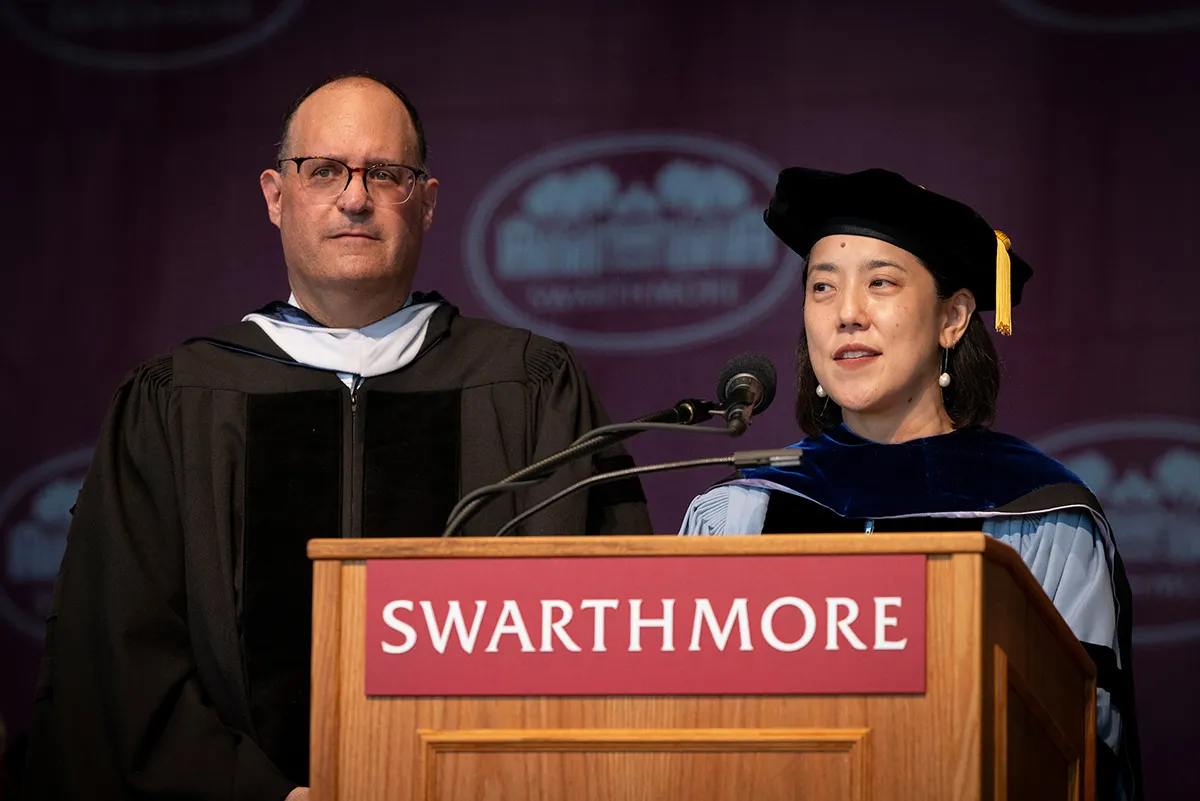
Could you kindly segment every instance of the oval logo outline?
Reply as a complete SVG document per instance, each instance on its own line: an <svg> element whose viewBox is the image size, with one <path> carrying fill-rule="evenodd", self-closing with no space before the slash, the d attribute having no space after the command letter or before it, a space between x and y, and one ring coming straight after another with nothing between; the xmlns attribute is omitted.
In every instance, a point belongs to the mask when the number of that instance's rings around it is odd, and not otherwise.
<svg viewBox="0 0 1200 801"><path fill-rule="evenodd" d="M1089 445L1104 445L1121 441L1159 441L1179 443L1184 442L1200 446L1200 423L1180 418L1157 418L1148 417L1096 421L1070 426L1057 430L1031 441L1034 446L1057 459L1056 453ZM1140 646L1169 645L1200 639L1200 615L1193 619L1153 625L1134 620L1133 643ZM1120 549L1121 531L1115 529L1113 534ZM1123 557L1126 564L1140 564L1140 560L1135 563ZM1102 504L1106 502L1104 498L1099 498Z"/></svg>
<svg viewBox="0 0 1200 801"><path fill-rule="evenodd" d="M7 570L7 556L13 521L9 517L17 503L27 496L30 492L64 474L75 473L86 473L94 455L94 447L84 447L64 453L46 460L21 474L0 493L0 546L5 549L5 566ZM34 639L42 639L45 635L44 620L37 620L11 598L4 580L0 576L0 620L6 620L18 631Z"/></svg>
<svg viewBox="0 0 1200 801"><path fill-rule="evenodd" d="M1092 14L1067 8L1059 8L1042 0L1000 0L1000 4L1016 16L1029 23L1042 27L1092 35L1171 33L1200 25L1200 9L1186 7L1126 15L1112 14Z"/></svg>
<svg viewBox="0 0 1200 801"><path fill-rule="evenodd" d="M756 319L763 319L781 305L800 276L802 259L780 242L783 254L771 278L752 300L710 320L660 330L617 332L581 330L547 322L514 305L495 282L486 253L486 233L497 209L514 191L541 172L602 157L660 150L704 157L736 166L762 182L772 192L780 169L749 149L718 138L696 134L648 131L632 133L602 134L552 147L508 165L484 188L471 207L464 230L464 259L468 280L485 305L505 323L587 350L615 352L659 352L712 342L747 329Z"/></svg>
<svg viewBox="0 0 1200 801"><path fill-rule="evenodd" d="M100 70L143 74L188 69L223 60L250 49L268 40L289 24L305 4L305 0L283 0L261 21L223 39L173 52L155 53L151 52L109 51L77 44L54 37L33 24L16 9L11 0L0 0L0 17L17 39L34 50L64 63Z"/></svg>

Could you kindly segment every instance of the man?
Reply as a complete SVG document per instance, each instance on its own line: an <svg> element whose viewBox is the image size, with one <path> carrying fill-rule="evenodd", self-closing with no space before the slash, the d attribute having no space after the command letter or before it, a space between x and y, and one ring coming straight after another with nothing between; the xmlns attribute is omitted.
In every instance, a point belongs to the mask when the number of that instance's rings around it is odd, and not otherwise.
<svg viewBox="0 0 1200 801"><path fill-rule="evenodd" d="M260 176L270 218L280 230L292 296L210 336L191 341L133 371L115 397L75 511L48 625L46 654L37 695L29 774L31 798L190 798L280 800L306 798L311 574L304 547L311 537L439 536L452 505L464 493L565 447L607 418L568 348L522 331L464 317L437 295L411 292L423 235L432 223L439 184L426 172L424 137L417 112L397 88L361 73L325 81L300 98L286 117L278 166ZM650 525L639 483L606 486L531 519L522 534L649 533ZM584 476L632 463L617 447L571 466L534 489L497 499L467 525L466 534L488 535L510 516Z"/></svg>

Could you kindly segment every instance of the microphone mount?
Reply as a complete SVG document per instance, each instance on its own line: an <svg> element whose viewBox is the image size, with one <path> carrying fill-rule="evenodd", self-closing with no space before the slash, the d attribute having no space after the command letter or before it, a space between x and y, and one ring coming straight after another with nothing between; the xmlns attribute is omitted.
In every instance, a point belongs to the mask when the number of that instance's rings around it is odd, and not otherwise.
<svg viewBox="0 0 1200 801"><path fill-rule="evenodd" d="M576 492L592 486L644 474L718 465L731 465L740 469L765 466L780 467L796 467L802 462L802 451L798 448L784 448L735 452L731 455L640 466L594 475L575 483L514 517L503 525L493 536L499 538L539 511Z"/></svg>
<svg viewBox="0 0 1200 801"><path fill-rule="evenodd" d="M710 419L717 408L712 402L695 399L684 399L669 408L643 416L632 422L602 426L586 433L565 449L513 473L500 482L478 488L462 497L449 514L443 537L455 536L469 518L494 496L523 489L548 478L559 466L592 454L645 430L691 431L705 434L732 435L729 429L691 427Z"/></svg>

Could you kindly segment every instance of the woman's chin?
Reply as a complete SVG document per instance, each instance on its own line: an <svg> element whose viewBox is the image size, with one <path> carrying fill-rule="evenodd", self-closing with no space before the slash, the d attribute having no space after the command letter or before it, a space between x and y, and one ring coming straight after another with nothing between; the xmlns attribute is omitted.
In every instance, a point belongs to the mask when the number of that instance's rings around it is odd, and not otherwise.
<svg viewBox="0 0 1200 801"><path fill-rule="evenodd" d="M864 393L836 394L831 393L830 397L842 410L843 414L850 412L856 414L869 414L878 406L878 398Z"/></svg>

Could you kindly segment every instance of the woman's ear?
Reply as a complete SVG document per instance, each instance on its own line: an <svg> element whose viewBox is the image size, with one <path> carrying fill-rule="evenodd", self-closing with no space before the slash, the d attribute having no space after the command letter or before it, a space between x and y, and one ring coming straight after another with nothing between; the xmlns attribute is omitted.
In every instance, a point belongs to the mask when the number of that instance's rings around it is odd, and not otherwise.
<svg viewBox="0 0 1200 801"><path fill-rule="evenodd" d="M940 345L944 348L953 348L960 340L965 333L971 317L975 310L976 304L973 294L968 289L960 289L947 299L943 301L943 315L942 328L939 338Z"/></svg>

